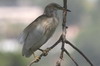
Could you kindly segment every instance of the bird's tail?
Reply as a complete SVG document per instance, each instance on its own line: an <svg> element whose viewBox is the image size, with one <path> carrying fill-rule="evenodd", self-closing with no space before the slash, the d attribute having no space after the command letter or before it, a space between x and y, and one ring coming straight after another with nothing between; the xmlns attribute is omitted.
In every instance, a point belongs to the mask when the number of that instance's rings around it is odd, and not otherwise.
<svg viewBox="0 0 100 66"><path fill-rule="evenodd" d="M26 57L30 57L32 54L33 53L29 50L23 48L22 51L22 55Z"/></svg>

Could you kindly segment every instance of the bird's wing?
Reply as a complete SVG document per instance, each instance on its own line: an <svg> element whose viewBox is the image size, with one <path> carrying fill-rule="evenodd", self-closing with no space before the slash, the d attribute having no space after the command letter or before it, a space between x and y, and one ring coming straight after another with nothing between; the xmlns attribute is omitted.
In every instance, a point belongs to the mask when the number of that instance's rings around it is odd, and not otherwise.
<svg viewBox="0 0 100 66"><path fill-rule="evenodd" d="M22 36L22 40L24 44L23 48L28 49L29 49L34 45L41 40L44 35L45 31L44 27L42 27L41 23L44 22L47 17L46 17L43 15L39 17L33 22L28 26L27 26L23 32Z"/></svg>

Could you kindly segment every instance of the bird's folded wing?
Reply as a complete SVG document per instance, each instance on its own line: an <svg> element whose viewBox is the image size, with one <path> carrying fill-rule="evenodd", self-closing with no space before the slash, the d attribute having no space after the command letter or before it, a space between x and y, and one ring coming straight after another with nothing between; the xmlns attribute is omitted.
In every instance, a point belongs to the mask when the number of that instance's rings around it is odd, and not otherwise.
<svg viewBox="0 0 100 66"><path fill-rule="evenodd" d="M24 47L28 49L31 48L31 47L36 45L36 43L37 45L39 41L43 38L44 34L44 29L40 28L40 29L37 28L33 30L27 34L24 44Z"/></svg>
<svg viewBox="0 0 100 66"><path fill-rule="evenodd" d="M43 17L40 17L35 20L36 22L31 23L27 28L26 26L26 28L23 32L20 38L22 43L24 43L24 44L23 48L28 49L35 45L35 44L41 40L44 35L45 31L46 30L42 27L41 23L45 20L45 16L41 16ZM37 19L38 19L38 20L37 21Z"/></svg>

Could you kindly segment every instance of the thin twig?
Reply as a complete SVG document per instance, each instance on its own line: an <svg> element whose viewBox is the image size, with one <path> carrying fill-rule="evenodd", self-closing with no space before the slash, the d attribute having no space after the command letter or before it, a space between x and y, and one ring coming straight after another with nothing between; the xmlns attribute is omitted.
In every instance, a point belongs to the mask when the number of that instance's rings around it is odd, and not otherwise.
<svg viewBox="0 0 100 66"><path fill-rule="evenodd" d="M68 40L64 41L67 43L65 44L68 44L81 54L91 66L93 66L93 65L89 59L81 52L83 51L81 51L70 42Z"/></svg>
<svg viewBox="0 0 100 66"><path fill-rule="evenodd" d="M61 50L60 59L63 59L64 49L65 43L64 45L65 41L64 43L63 39L62 37L62 45Z"/></svg>
<svg viewBox="0 0 100 66"><path fill-rule="evenodd" d="M60 59L56 62L56 66L61 66L61 63L62 59Z"/></svg>
<svg viewBox="0 0 100 66"><path fill-rule="evenodd" d="M54 43L56 44L53 44L50 48L49 46L50 51L52 49L61 42L62 36L59 37L61 38L57 39L59 40Z"/></svg>
<svg viewBox="0 0 100 66"><path fill-rule="evenodd" d="M79 66L75 60L74 60L72 56L71 58L71 56L67 50L65 48L64 51L71 59L75 64L77 66Z"/></svg>

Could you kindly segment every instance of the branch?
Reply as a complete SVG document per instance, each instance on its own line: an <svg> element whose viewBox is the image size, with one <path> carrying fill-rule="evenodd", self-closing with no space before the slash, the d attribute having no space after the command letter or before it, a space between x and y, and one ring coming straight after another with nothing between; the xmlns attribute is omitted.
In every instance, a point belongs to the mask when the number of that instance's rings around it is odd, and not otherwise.
<svg viewBox="0 0 100 66"><path fill-rule="evenodd" d="M64 49L64 51L71 59L75 64L77 66L78 66L77 62L74 60L66 49Z"/></svg>
<svg viewBox="0 0 100 66"><path fill-rule="evenodd" d="M81 51L70 42L68 40L64 41L67 43L65 44L68 44L81 54L90 65L93 66L93 65L89 59L81 52L83 51Z"/></svg>
<svg viewBox="0 0 100 66"><path fill-rule="evenodd" d="M62 44L61 51L62 49L60 56L61 60L63 57L64 51L63 51L65 43L66 37L66 23L67 11L63 11L63 17L62 30ZM64 10L67 10L67 0L63 0L63 2L64 6L62 6L66 9Z"/></svg>

